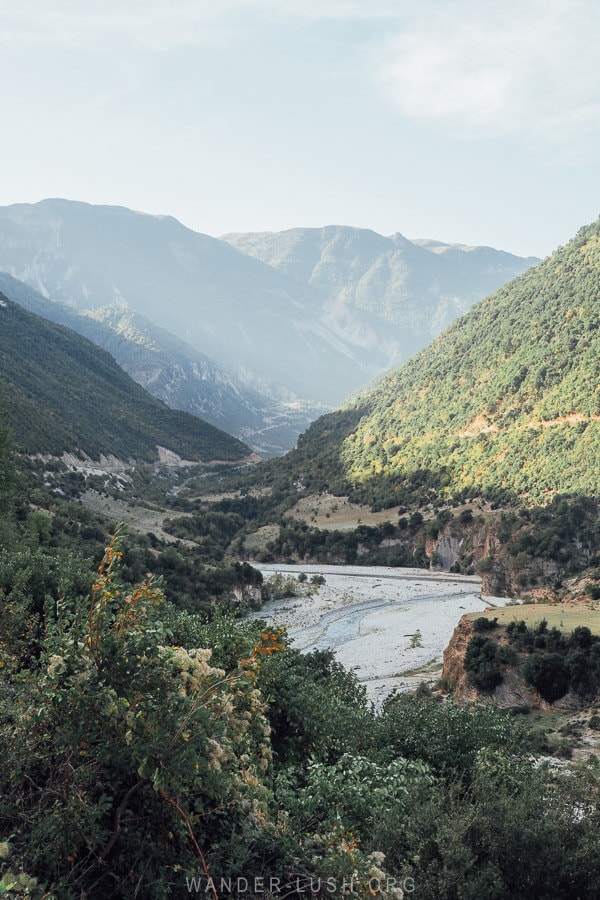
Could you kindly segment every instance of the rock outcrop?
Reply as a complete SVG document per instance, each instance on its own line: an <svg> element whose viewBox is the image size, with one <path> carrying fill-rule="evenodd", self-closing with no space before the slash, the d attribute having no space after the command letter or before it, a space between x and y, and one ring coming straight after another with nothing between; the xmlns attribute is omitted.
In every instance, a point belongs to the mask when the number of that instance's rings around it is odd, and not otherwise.
<svg viewBox="0 0 600 900"><path fill-rule="evenodd" d="M466 615L461 618L443 655L442 681L452 692L454 697L460 702L494 702L499 708L525 711L530 709L574 711L584 708L586 704L578 695L570 691L552 704L544 700L537 691L527 685L522 677L519 664L508 667L504 670L502 683L492 691L483 692L477 689L470 681L464 666L464 660L468 645L475 632L473 620Z"/></svg>

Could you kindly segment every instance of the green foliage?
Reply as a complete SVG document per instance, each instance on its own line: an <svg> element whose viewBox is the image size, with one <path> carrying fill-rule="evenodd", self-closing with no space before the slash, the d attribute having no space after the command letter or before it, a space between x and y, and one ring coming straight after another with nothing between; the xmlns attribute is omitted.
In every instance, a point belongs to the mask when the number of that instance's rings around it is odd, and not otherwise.
<svg viewBox="0 0 600 900"><path fill-rule="evenodd" d="M16 443L26 453L61 453L83 451L96 460L102 454L113 454L122 459L157 460L157 445L170 448L186 460L237 460L249 455L249 449L239 441L188 413L172 410L151 396L120 369L111 356L71 330L49 322L5 299L0 332L0 374L5 386L4 402L7 421L14 431Z"/></svg>
<svg viewBox="0 0 600 900"><path fill-rule="evenodd" d="M277 572L263 582L263 596L265 600L279 600L292 597L297 596L303 593L302 582L293 575L286 575L285 573Z"/></svg>
<svg viewBox="0 0 600 900"><path fill-rule="evenodd" d="M410 648L417 648L422 646L422 633L418 628L411 637L410 644Z"/></svg>
<svg viewBox="0 0 600 900"><path fill-rule="evenodd" d="M289 814L291 828L320 853L335 836L346 835L347 853L353 852L356 864L360 844L364 842L366 847L383 811L392 808L406 820L410 815L409 786L414 790L417 785L433 783L433 779L425 763L399 758L381 764L366 757L354 754L344 754L333 763L311 760L306 764L303 782L299 785L296 771L287 767L278 772L274 786L274 798L277 805Z"/></svg>
<svg viewBox="0 0 600 900"><path fill-rule="evenodd" d="M13 500L13 490L15 475L13 456L13 443L11 430L4 425L3 405L0 405L0 521L4 521L12 508Z"/></svg>
<svg viewBox="0 0 600 900"><path fill-rule="evenodd" d="M562 656L556 653L532 654L524 663L523 672L526 682L537 689L541 696L548 702L552 703L566 694L569 688L570 680L569 670Z"/></svg>
<svg viewBox="0 0 600 900"><path fill-rule="evenodd" d="M285 519L276 538L269 545L270 554L279 558L297 557L301 560L313 560L324 563L333 563L405 566L429 566L429 561L421 544L415 544L413 535L407 536L400 524L396 527L390 521L374 526L360 525L352 531L326 530L311 527L305 522Z"/></svg>
<svg viewBox="0 0 600 900"><path fill-rule="evenodd" d="M470 640L464 657L464 666L472 683L481 690L490 691L503 682L498 643L477 633Z"/></svg>
<svg viewBox="0 0 600 900"><path fill-rule="evenodd" d="M393 806L384 809L373 837L386 857L386 867L412 877L419 896L432 900L443 897L457 900L482 898L526 900L532 897L550 900L556 896L589 898L595 897L600 870L594 833L598 820L598 778L591 770L584 771L569 777L552 775L549 771L500 748L493 750L482 746L474 761L471 784L451 780L410 786L406 801L412 812L407 818Z"/></svg>
<svg viewBox="0 0 600 900"><path fill-rule="evenodd" d="M473 708L463 708L451 702L443 703L407 697L400 700L389 699L385 704L376 731L377 759L388 760L399 756L426 761L436 772L458 774L467 780L471 778L479 751L483 746L505 750L508 754L517 752L523 741L524 731L514 718L491 705Z"/></svg>
<svg viewBox="0 0 600 900"><path fill-rule="evenodd" d="M269 732L262 699L255 685L261 654L280 648L269 634L228 672L212 665L210 648L186 649L171 645L160 617L163 600L160 588L150 580L129 591L119 574L122 552L118 534L107 550L87 602L63 596L53 621L48 621L39 640L39 662L24 669L15 658L2 698L0 741L0 834L10 833L11 860L63 898L125 896L167 897L184 878L180 873L197 871L208 852L225 872L246 854L266 813L265 775L270 761Z"/></svg>
<svg viewBox="0 0 600 900"><path fill-rule="evenodd" d="M164 525L165 530L176 537L183 539L192 540L199 543L207 559L214 560L218 559L245 522L239 514L206 510L199 515L180 517L165 520Z"/></svg>
<svg viewBox="0 0 600 900"><path fill-rule="evenodd" d="M483 632L495 629L497 626L498 619L496 617L493 619L483 616L474 620L473 625L476 632Z"/></svg>
<svg viewBox="0 0 600 900"><path fill-rule="evenodd" d="M372 744L373 715L367 705L365 687L358 683L355 675L343 669L330 651L317 651L304 655L292 649L266 660L261 671L259 685L268 702L268 715L272 730L272 744L277 766L300 765L309 756L324 762L336 760L345 752L361 752Z"/></svg>
<svg viewBox="0 0 600 900"><path fill-rule="evenodd" d="M512 621L507 627L507 635L512 644L533 654L523 664L523 674L527 683L536 688L545 700L552 703L571 690L583 697L590 697L595 694L600 683L600 637L594 634L585 626L577 626L570 635L565 635L555 627L548 629L546 620L542 620L535 629L528 628L525 621Z"/></svg>

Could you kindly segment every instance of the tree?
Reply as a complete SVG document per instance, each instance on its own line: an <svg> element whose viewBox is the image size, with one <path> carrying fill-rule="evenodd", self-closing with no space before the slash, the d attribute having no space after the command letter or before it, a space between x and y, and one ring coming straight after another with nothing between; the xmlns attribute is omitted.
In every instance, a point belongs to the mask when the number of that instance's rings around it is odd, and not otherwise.
<svg viewBox="0 0 600 900"><path fill-rule="evenodd" d="M14 482L13 443L12 432L3 422L3 410L0 402L0 516L4 519L12 506L13 497L12 494Z"/></svg>
<svg viewBox="0 0 600 900"><path fill-rule="evenodd" d="M557 653L550 653L546 654L535 654L529 657L525 662L523 669L525 681L536 689L545 700L552 703L567 693L570 681L570 672L562 656Z"/></svg>
<svg viewBox="0 0 600 900"><path fill-rule="evenodd" d="M39 892L52 891L54 896L98 898L140 896L159 899L182 891L186 873L207 872L211 861L223 875L251 857L253 842L268 818L266 777L272 757L263 700L255 683L262 656L283 649L277 633L264 632L255 643L248 640L230 672L213 665L209 647L185 648L171 645L160 614L165 601L159 584L149 579L131 589L121 580L122 534L119 529L106 551L88 599L62 597L41 638L39 660L8 674L0 700L0 835L11 835L6 847L12 872L21 870L36 881ZM4 871L4 883L10 882L10 872Z"/></svg>
<svg viewBox="0 0 600 900"><path fill-rule="evenodd" d="M503 682L503 677L500 667L499 649L497 644L494 640L487 638L480 634L475 634L470 640L465 654L464 665L465 669L469 674L469 678L473 684L481 690L492 690Z"/></svg>

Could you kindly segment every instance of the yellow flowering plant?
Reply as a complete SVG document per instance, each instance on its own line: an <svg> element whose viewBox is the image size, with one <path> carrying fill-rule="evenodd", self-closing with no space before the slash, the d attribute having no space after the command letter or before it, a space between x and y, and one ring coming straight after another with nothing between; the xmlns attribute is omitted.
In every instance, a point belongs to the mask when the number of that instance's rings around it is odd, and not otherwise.
<svg viewBox="0 0 600 900"><path fill-rule="evenodd" d="M236 856L244 857L259 831L268 826L268 777L271 763L270 730L256 676L261 659L285 647L278 632L257 633L228 671L212 663L212 648L175 646L163 621L168 615L160 583L150 578L132 588L121 579L124 531L120 526L108 545L93 584L87 610L83 604L46 631L39 667L17 675L20 709L1 739L0 790L7 800L0 810L0 837L9 830L13 857L42 884L52 885L60 897L110 896L111 883L129 883L148 898L168 897L175 883L181 885L185 872L208 871L207 850L224 872L236 866Z"/></svg>

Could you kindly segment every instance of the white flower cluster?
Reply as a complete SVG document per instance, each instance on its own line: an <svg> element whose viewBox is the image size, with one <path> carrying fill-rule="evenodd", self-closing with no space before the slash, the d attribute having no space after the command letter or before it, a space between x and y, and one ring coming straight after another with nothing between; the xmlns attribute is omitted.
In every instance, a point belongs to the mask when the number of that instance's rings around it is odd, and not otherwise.
<svg viewBox="0 0 600 900"><path fill-rule="evenodd" d="M159 652L161 656L168 664L173 676L179 677L180 685L177 692L180 696L184 697L194 693L201 689L206 683L206 678L219 679L225 677L225 672L221 669L216 668L209 665L212 654L211 648L199 648L187 650L180 647L159 647Z"/></svg>
<svg viewBox="0 0 600 900"><path fill-rule="evenodd" d="M67 670L65 658L58 655L50 655L49 662L47 668L48 674L52 677L62 674Z"/></svg>
<svg viewBox="0 0 600 900"><path fill-rule="evenodd" d="M224 747L213 738L208 738L208 746L207 763L209 770L217 771L221 770L222 764L227 762L229 758L228 754Z"/></svg>

